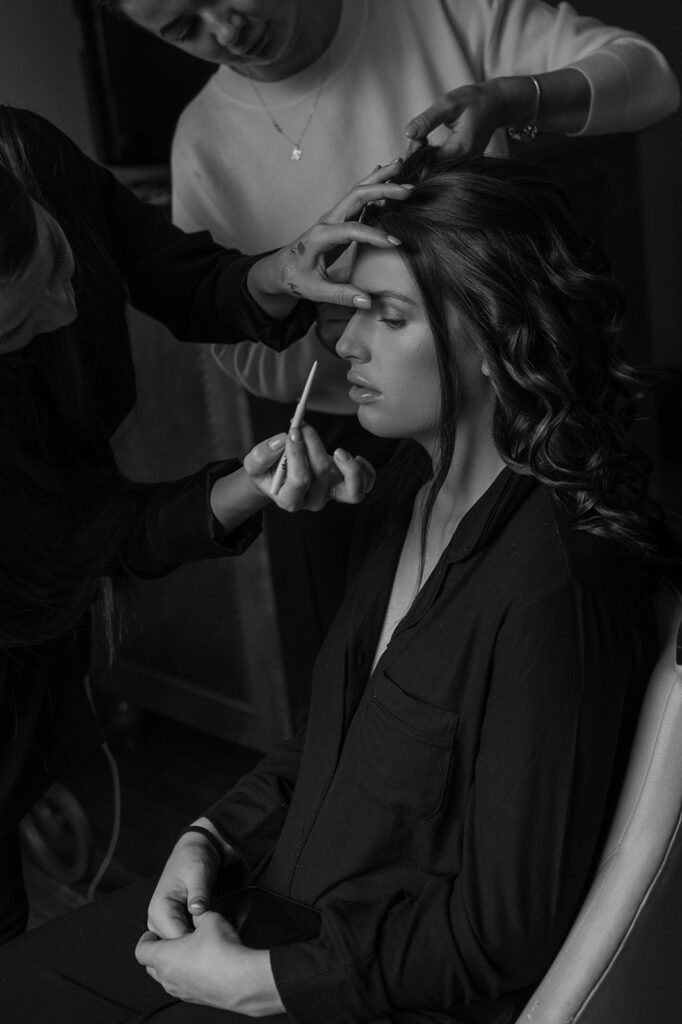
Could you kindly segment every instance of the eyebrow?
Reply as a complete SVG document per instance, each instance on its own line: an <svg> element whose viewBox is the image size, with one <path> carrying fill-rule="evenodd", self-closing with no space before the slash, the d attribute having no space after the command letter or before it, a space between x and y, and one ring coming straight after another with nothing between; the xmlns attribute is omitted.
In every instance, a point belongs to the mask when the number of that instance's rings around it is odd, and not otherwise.
<svg viewBox="0 0 682 1024"><path fill-rule="evenodd" d="M389 298L396 299L406 304L413 306L417 306L420 304L415 300L402 293L389 289L382 289L384 290L373 291L367 290L369 295L373 298Z"/></svg>

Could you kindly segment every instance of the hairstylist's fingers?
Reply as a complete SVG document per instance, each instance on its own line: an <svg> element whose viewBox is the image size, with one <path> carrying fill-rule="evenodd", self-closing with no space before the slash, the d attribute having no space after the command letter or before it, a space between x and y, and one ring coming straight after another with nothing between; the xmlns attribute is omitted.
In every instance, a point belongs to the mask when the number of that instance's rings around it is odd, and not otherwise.
<svg viewBox="0 0 682 1024"><path fill-rule="evenodd" d="M334 453L334 463L341 475L341 480L333 485L329 495L336 501L343 503L356 504L361 502L372 488L375 480L375 471L369 462L362 456L352 457L348 452L339 448Z"/></svg>
<svg viewBox="0 0 682 1024"><path fill-rule="evenodd" d="M429 107L411 119L405 127L404 132L405 136L415 141L425 141L428 135L438 126L446 123L455 117L459 109L452 95L458 90L453 90L453 93L449 93L439 98Z"/></svg>

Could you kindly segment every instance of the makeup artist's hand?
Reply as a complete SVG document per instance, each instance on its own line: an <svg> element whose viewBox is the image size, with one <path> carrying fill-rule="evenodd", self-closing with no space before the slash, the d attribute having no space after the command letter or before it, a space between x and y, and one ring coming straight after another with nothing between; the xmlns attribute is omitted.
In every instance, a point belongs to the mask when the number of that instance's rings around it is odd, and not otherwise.
<svg viewBox="0 0 682 1024"><path fill-rule="evenodd" d="M181 937L164 941L151 931L144 932L135 949L136 959L169 995L186 1002L213 1007L255 1017L274 1015L285 1011L273 978L268 950L255 950L244 946L230 923L219 914L210 911L194 918L194 930Z"/></svg>
<svg viewBox="0 0 682 1024"><path fill-rule="evenodd" d="M398 159L378 168L360 182L310 228L286 246L253 264L248 273L248 287L252 296L267 313L274 317L285 317L298 299L305 298L317 303L333 303L353 307L369 308L371 303L368 295L350 283L340 283L331 281L326 269L350 243L355 242L390 249L401 242L383 231L356 221L367 203L387 198L404 199L410 194L411 186L391 183L387 180L396 175L402 162Z"/></svg>
<svg viewBox="0 0 682 1024"><path fill-rule="evenodd" d="M362 501L374 484L375 474L372 466L361 456L354 457L342 449L336 449L332 457L328 454L317 432L306 423L300 428L292 428L288 434L280 434L256 446L244 458L243 465L254 486L284 510L292 512L303 510L319 511L330 499L343 503L356 504ZM272 478L282 453L287 457L287 469L284 483L276 494L270 493Z"/></svg>
<svg viewBox="0 0 682 1024"><path fill-rule="evenodd" d="M192 931L192 915L203 912L208 908L220 865L217 852L210 842L199 833L190 833L181 836L176 843L164 867L149 905L147 927L160 938L174 939ZM226 845L225 864L238 860L237 855ZM208 819L200 818L197 823L205 827L212 827Z"/></svg>

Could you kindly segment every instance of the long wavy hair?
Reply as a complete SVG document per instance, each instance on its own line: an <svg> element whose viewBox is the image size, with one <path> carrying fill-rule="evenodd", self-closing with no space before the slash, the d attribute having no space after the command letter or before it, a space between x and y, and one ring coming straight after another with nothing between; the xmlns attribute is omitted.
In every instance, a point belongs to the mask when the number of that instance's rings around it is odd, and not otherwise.
<svg viewBox="0 0 682 1024"><path fill-rule="evenodd" d="M441 389L441 420L434 470L422 517L422 551L433 503L450 467L456 440L457 378L446 311L451 304L465 323L468 339L488 368L494 398L493 437L500 456L513 472L531 475L548 488L577 528L620 542L642 554L653 553L655 526L646 500L650 461L629 435L636 400L646 383L645 376L624 361L619 344L624 304L604 254L573 224L563 195L534 168L518 161L487 157L448 158L425 146L407 160L396 180L416 186L407 201L389 201L368 208L365 220L402 239L401 252L421 292L436 345Z"/></svg>
<svg viewBox="0 0 682 1024"><path fill-rule="evenodd" d="M113 469L106 429L82 354L87 346L95 365L102 340L94 296L108 295L115 301L124 301L122 282L97 235L79 210L50 210L60 221L67 214L69 239L75 258L74 288L78 297L79 315L74 325L37 338L19 351L0 355L0 646L35 644L60 636L76 624L94 598L103 592L107 630L111 639L113 625L111 587L107 577L117 550L130 525L133 508L128 486ZM35 250L37 231L32 199L50 208L27 158L20 121L11 109L0 106L0 289L25 271Z"/></svg>

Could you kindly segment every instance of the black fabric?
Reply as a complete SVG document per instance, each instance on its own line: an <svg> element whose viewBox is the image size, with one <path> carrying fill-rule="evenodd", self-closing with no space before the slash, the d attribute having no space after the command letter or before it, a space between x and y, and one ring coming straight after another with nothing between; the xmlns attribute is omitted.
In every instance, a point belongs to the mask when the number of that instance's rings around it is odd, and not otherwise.
<svg viewBox="0 0 682 1024"><path fill-rule="evenodd" d="M504 470L462 522L375 669L369 672L409 514L411 493L368 507L359 572L317 662L309 723L297 737L279 746L207 813L251 869L251 881L319 909L322 923L320 939L270 950L275 978L290 1021L349 1024L510 1024L549 964L575 915L593 869L601 826L622 775L643 690L655 659L657 643L648 569L612 543L576 531L564 520L546 489ZM204 1023L203 1011L168 1003L141 978L130 954L144 923L148 892L124 893L23 937L0 950L0 1005L9 1007L11 1022L127 1024L150 1019Z"/></svg>
<svg viewBox="0 0 682 1024"><path fill-rule="evenodd" d="M12 829L0 837L0 877L2 881L0 888L0 945L24 930L28 919L29 907L22 873L20 841L17 829Z"/></svg>
<svg viewBox="0 0 682 1024"><path fill-rule="evenodd" d="M592 871L601 829L622 775L643 690L655 658L657 641L648 570L618 546L571 527L544 488L505 469L465 518L370 676L370 669L411 507L409 492L369 509L359 572L317 661L308 728L276 750L207 813L247 862L259 884L317 907L322 913L321 939L271 951L276 981L289 1015L297 1022L367 1021L404 1012L425 1014L424 1019L507 1022L544 972L572 922Z"/></svg>
<svg viewBox="0 0 682 1024"><path fill-rule="evenodd" d="M304 302L285 322L271 321L250 297L244 281L254 259L216 246L206 232L186 236L153 207L141 202L106 170L87 158L67 137L38 115L16 110L17 124L29 163L45 203L70 237L81 237L83 220L107 253L118 281L92 279L88 295L78 293L79 275L73 278L81 316L96 315L99 342L83 336L82 352L100 413L111 437L137 398L124 301L127 293L135 306L164 322L181 340L223 343L251 338L282 348L305 331L315 314ZM70 634L55 642L33 647L0 650L0 832L10 829L68 764L102 740L82 684L89 662L89 626L84 621ZM213 479L235 469L236 462L212 465L189 477L169 484L135 485L129 496L136 509L131 529L111 573L149 577L165 574L183 562L240 553L260 531L259 516L228 536L211 514L207 496ZM110 478L116 472L112 455L105 444L91 468L94 477ZM49 388L50 382L42 379L36 366L36 386ZM33 356L41 347L35 342L26 349ZM50 345L59 345L59 331L50 337Z"/></svg>
<svg viewBox="0 0 682 1024"><path fill-rule="evenodd" d="M3 1024L141 1024L151 1021L166 1024L242 1024L250 1018L224 1011L181 1003L167 995L134 959L134 947L146 928L146 911L155 883L148 881L128 888L97 903L91 904L24 935L0 948L0 1003ZM285 1015L259 1018L266 1024L278 1024L287 1020Z"/></svg>

